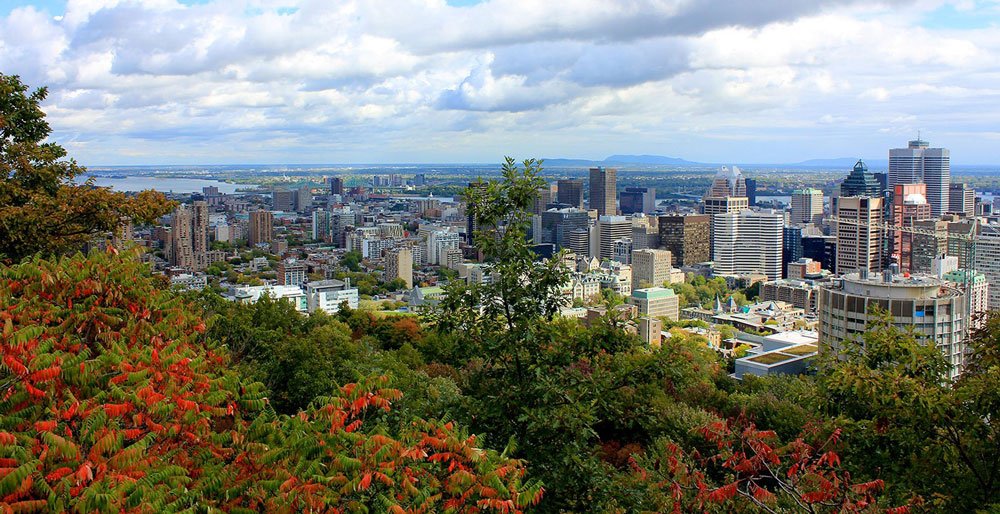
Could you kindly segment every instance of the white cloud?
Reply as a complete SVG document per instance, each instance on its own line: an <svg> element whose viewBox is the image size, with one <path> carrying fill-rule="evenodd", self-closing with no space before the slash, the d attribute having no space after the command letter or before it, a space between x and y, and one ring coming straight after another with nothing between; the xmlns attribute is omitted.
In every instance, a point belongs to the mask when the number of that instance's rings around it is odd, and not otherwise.
<svg viewBox="0 0 1000 514"><path fill-rule="evenodd" d="M501 154L602 157L604 153L663 153L703 160L775 161L841 155L879 155L916 126L936 134L963 134L954 141L934 141L951 146L955 162L1000 161L991 135L999 111L1000 33L987 29L928 29L920 22L941 5L937 0L912 3L800 0L659 0L547 2L524 0L491 0L472 7L452 8L442 0L302 0L240 0L183 5L174 0L69 0L64 15L53 18L32 7L16 8L0 20L0 70L51 88L46 106L57 140L72 143L73 154L85 163L261 161L307 162L495 160ZM975 5L959 5L971 19L980 14Z"/></svg>

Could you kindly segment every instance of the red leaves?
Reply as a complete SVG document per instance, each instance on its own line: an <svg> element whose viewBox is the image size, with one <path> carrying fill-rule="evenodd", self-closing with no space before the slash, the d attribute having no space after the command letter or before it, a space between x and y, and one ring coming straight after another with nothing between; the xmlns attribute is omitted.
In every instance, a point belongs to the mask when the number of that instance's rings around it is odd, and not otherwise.
<svg viewBox="0 0 1000 514"><path fill-rule="evenodd" d="M738 482L734 482L713 490L707 495L707 500L716 503L723 503L728 500L733 498L737 494L738 488Z"/></svg>
<svg viewBox="0 0 1000 514"><path fill-rule="evenodd" d="M39 421L34 424L35 431L41 432L46 431L50 431L54 430L57 426L57 422L52 420L46 421Z"/></svg>
<svg viewBox="0 0 1000 514"><path fill-rule="evenodd" d="M365 473L359 482L358 486L359 490L366 490L370 487L372 478L372 473Z"/></svg>
<svg viewBox="0 0 1000 514"><path fill-rule="evenodd" d="M78 469L75 474L76 481L78 485L88 483L92 481L94 477L93 470L89 461L81 465Z"/></svg>
<svg viewBox="0 0 1000 514"><path fill-rule="evenodd" d="M823 439L809 429L798 439L782 446L774 432L757 430L753 424L741 417L725 422L712 422L697 431L719 450L704 457L694 452L687 454L673 444L664 445L653 457L637 458L632 464L633 478L662 493L658 498L658 511L703 511L707 502L736 510L740 498L747 497L766 506L784 501L805 504L840 505L838 512L863 512L876 504L876 495L886 487L880 479L852 485L849 474L840 470L841 461L835 449L841 431L836 430ZM704 469L721 465L733 472L733 481L714 488L708 485ZM909 510L890 510L899 514Z"/></svg>
<svg viewBox="0 0 1000 514"><path fill-rule="evenodd" d="M16 437L8 432L4 431L0 431L0 445L7 446L14 445L17 441Z"/></svg>
<svg viewBox="0 0 1000 514"><path fill-rule="evenodd" d="M28 376L28 379L37 384L48 382L56 379L62 372L62 368L58 366L50 366L47 368L36 371Z"/></svg>
<svg viewBox="0 0 1000 514"><path fill-rule="evenodd" d="M132 405L128 402L120 404L105 404L103 407L104 410L109 417L121 417L129 413L132 409Z"/></svg>
<svg viewBox="0 0 1000 514"><path fill-rule="evenodd" d="M24 375L28 373L28 369L22 362L12 355L7 354L9 355L5 355L3 360L6 367L11 370L14 374L19 375Z"/></svg>

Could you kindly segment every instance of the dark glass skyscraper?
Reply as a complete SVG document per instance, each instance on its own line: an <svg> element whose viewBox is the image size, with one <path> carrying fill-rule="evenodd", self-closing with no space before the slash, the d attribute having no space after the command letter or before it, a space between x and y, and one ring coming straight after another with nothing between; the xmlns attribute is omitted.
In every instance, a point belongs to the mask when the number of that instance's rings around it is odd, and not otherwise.
<svg viewBox="0 0 1000 514"><path fill-rule="evenodd" d="M881 197L883 189L881 185L874 175L868 172L868 168L862 160L858 160L854 166L852 171L841 185L840 197L852 197L863 196L877 198Z"/></svg>

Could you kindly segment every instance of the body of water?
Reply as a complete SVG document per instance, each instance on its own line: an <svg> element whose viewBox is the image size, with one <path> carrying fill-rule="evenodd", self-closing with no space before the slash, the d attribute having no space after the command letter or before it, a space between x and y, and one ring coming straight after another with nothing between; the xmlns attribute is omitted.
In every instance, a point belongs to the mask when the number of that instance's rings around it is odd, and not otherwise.
<svg viewBox="0 0 1000 514"><path fill-rule="evenodd" d="M205 179L141 176L107 177L93 176L95 185L102 187L108 187L121 192L136 192L151 189L165 193L201 193L204 186L216 186L220 193L231 194L236 193L238 189L249 189L256 186L249 184L232 184L215 180ZM81 176L80 181L90 178L90 176Z"/></svg>

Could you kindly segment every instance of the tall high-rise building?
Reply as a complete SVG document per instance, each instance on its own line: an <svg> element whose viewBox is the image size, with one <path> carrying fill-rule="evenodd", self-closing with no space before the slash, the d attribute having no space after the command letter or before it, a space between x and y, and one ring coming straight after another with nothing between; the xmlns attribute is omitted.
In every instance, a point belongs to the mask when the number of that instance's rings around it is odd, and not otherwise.
<svg viewBox="0 0 1000 514"><path fill-rule="evenodd" d="M718 172L703 199L703 213L710 216L721 214L739 213L749 208L745 179L738 167L734 166L730 168L723 166ZM715 224L710 222L710 247L715 248Z"/></svg>
<svg viewBox="0 0 1000 514"><path fill-rule="evenodd" d="M614 249L614 243L616 240L627 239L631 240L632 228L632 223L626 216L610 216L599 216L597 224L599 237L599 259L603 260L605 259L614 260L615 256Z"/></svg>
<svg viewBox="0 0 1000 514"><path fill-rule="evenodd" d="M195 265L192 234L193 224L193 215L189 205L181 205L177 207L172 216L170 237L171 239L169 261L171 265L188 269L194 269Z"/></svg>
<svg viewBox="0 0 1000 514"><path fill-rule="evenodd" d="M824 235L803 235L801 239L803 257L808 258L821 263L821 268L832 272L836 270L837 247L837 235L832 235L828 236Z"/></svg>
<svg viewBox="0 0 1000 514"><path fill-rule="evenodd" d="M272 212L261 210L250 212L249 226L248 243L251 247L261 243L270 243L273 239L273 223L274 217Z"/></svg>
<svg viewBox="0 0 1000 514"><path fill-rule="evenodd" d="M690 215L684 216L672 215L659 217L659 247L671 252L672 265L676 267L690 266L711 260L710 233L711 217L707 215Z"/></svg>
<svg viewBox="0 0 1000 514"><path fill-rule="evenodd" d="M586 257L590 255L590 228L578 228L568 232L568 242L566 246L574 253L579 256Z"/></svg>
<svg viewBox="0 0 1000 514"><path fill-rule="evenodd" d="M557 199L558 203L570 205L580 209L584 208L584 190L583 181L578 179L562 179L557 182Z"/></svg>
<svg viewBox="0 0 1000 514"><path fill-rule="evenodd" d="M892 227L914 228L916 222L931 219L931 208L925 197L926 184L896 184L894 187L892 209ZM891 230L891 234L887 234L892 246L890 258L899 265L901 271L910 272L914 270L913 261L913 250L916 234L905 230Z"/></svg>
<svg viewBox="0 0 1000 514"><path fill-rule="evenodd" d="M656 208L655 193L655 188L641 187L626 187L619 195L620 210L623 215L628 215L638 213L650 213L654 212Z"/></svg>
<svg viewBox="0 0 1000 514"><path fill-rule="evenodd" d="M654 286L658 287L669 281L672 267L672 256L670 251L655 249L642 249L632 251L632 282L634 287L649 287Z"/></svg>
<svg viewBox="0 0 1000 514"><path fill-rule="evenodd" d="M541 243L554 243L558 250L569 246L569 234L573 231L579 229L585 229L589 226L590 220L587 211L575 208L553 209L541 213Z"/></svg>
<svg viewBox="0 0 1000 514"><path fill-rule="evenodd" d="M287 212L295 212L297 209L297 192L288 190L277 189L272 192L272 209L276 211Z"/></svg>
<svg viewBox="0 0 1000 514"><path fill-rule="evenodd" d="M547 205L553 203L554 197L552 189L547 185L544 187L537 188L537 194L534 205L533 211L535 215L540 215L547 209Z"/></svg>
<svg viewBox="0 0 1000 514"><path fill-rule="evenodd" d="M208 260L209 244L208 238L209 226L209 214L207 201L194 201L192 204L192 247L194 259L194 269L201 270L207 268L209 264Z"/></svg>
<svg viewBox="0 0 1000 514"><path fill-rule="evenodd" d="M841 274L860 271L875 272L882 268L882 247L883 231L878 225L882 223L884 210L883 198L859 197L843 197L838 200L837 217L853 223L836 223L836 273Z"/></svg>
<svg viewBox="0 0 1000 514"><path fill-rule="evenodd" d="M875 198L883 196L883 187L876 178L874 174L869 173L867 165L859 159L846 179L841 183L839 196L846 197L850 197L865 196Z"/></svg>
<svg viewBox="0 0 1000 514"><path fill-rule="evenodd" d="M388 283L398 278L403 280L406 284L407 288L413 288L413 253L411 248L405 246L387 250L385 260L385 279Z"/></svg>
<svg viewBox="0 0 1000 514"><path fill-rule="evenodd" d="M756 203L757 189L757 183L756 179L745 178L746 191L746 195L748 199L749 206L755 206L757 202Z"/></svg>
<svg viewBox="0 0 1000 514"><path fill-rule="evenodd" d="M279 262L276 267L276 278L279 285L287 285L300 286L305 282L307 271L306 265L296 259L287 259Z"/></svg>
<svg viewBox="0 0 1000 514"><path fill-rule="evenodd" d="M705 198L714 197L747 197L746 181L740 169L735 166L730 167L723 166L718 171L709 190L705 193Z"/></svg>
<svg viewBox="0 0 1000 514"><path fill-rule="evenodd" d="M311 208L312 202L312 190L310 186L303 186L296 191L295 200L295 207L297 212L302 212L307 211Z"/></svg>
<svg viewBox="0 0 1000 514"><path fill-rule="evenodd" d="M949 212L963 214L970 218L975 216L975 190L964 183L952 183L949 187Z"/></svg>
<svg viewBox="0 0 1000 514"><path fill-rule="evenodd" d="M843 340L862 336L875 306L888 313L893 324L904 330L913 330L920 340L941 350L952 367L951 376L956 377L962 369L966 352L965 329L966 319L965 294L956 288L943 287L944 281L930 276L910 277L897 273L859 273L853 272L822 287L818 304L820 351L837 353L842 350Z"/></svg>
<svg viewBox="0 0 1000 514"><path fill-rule="evenodd" d="M928 274L932 272L932 264L935 259L948 253L948 221L930 219L928 220L916 220L912 226L923 233L913 234L910 267L911 273Z"/></svg>
<svg viewBox="0 0 1000 514"><path fill-rule="evenodd" d="M319 241L328 242L331 240L331 213L323 209L318 209L312 213L311 239Z"/></svg>
<svg viewBox="0 0 1000 514"><path fill-rule="evenodd" d="M795 224L817 224L821 222L823 211L823 191L812 188L805 188L807 189L795 190L791 196L791 204L790 223Z"/></svg>
<svg viewBox="0 0 1000 514"><path fill-rule="evenodd" d="M171 224L169 261L172 265L196 271L204 270L208 265L208 226L209 222L208 207L206 201L196 201L189 205L180 205L174 212Z"/></svg>
<svg viewBox="0 0 1000 514"><path fill-rule="evenodd" d="M988 293L988 307L990 311L1000 310L1000 231L994 226L988 226L982 229L977 237L977 241L975 257L975 270L985 275L990 287Z"/></svg>
<svg viewBox="0 0 1000 514"><path fill-rule="evenodd" d="M339 177L330 177L330 193L334 195L344 195L344 182L343 178Z"/></svg>
<svg viewBox="0 0 1000 514"><path fill-rule="evenodd" d="M716 214L738 213L749 208L749 200L745 197L711 197L703 199L703 213L710 216Z"/></svg>
<svg viewBox="0 0 1000 514"><path fill-rule="evenodd" d="M908 148L889 149L889 168L888 173L889 187L892 188L898 184L924 183L927 187L927 200L931 207L933 215L937 217L949 212L950 162L950 153L948 149L940 148L930 148L928 142L918 139L909 142Z"/></svg>
<svg viewBox="0 0 1000 514"><path fill-rule="evenodd" d="M634 289L629 299L629 303L636 306L640 315L652 318L665 318L672 321L677 321L679 318L679 298L672 289L657 286L648 288Z"/></svg>
<svg viewBox="0 0 1000 514"><path fill-rule="evenodd" d="M784 215L779 212L770 211L756 212L747 210L740 213L717 214L712 217L715 236L713 251L714 272L719 275L764 274L771 280L781 279L782 273L782 262Z"/></svg>
<svg viewBox="0 0 1000 514"><path fill-rule="evenodd" d="M589 204L589 208L597 210L598 216L613 216L617 214L616 195L616 176L617 170L613 168L597 167L590 169L590 178L589 189L590 193Z"/></svg>

